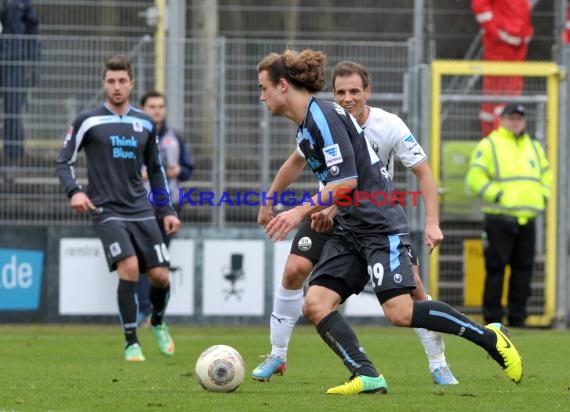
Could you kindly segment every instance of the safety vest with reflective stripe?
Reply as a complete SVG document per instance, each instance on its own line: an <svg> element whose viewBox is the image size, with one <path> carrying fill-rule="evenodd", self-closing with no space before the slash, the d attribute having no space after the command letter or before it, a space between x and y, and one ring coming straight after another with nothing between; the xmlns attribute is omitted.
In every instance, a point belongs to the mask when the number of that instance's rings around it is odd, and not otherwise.
<svg viewBox="0 0 570 412"><path fill-rule="evenodd" d="M500 214L512 216L519 218L519 223L524 224L530 218L536 217L545 207L546 200L550 197L553 175L540 143L526 133L518 138L505 127L500 127L485 138L478 143L471 156L470 165L466 178L466 183L470 190L484 200L482 211L489 214Z"/></svg>

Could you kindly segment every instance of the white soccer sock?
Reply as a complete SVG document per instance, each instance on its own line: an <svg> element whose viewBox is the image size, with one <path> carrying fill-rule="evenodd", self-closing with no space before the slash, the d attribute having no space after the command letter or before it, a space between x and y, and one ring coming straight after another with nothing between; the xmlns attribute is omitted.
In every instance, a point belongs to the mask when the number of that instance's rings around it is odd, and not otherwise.
<svg viewBox="0 0 570 412"><path fill-rule="evenodd" d="M272 347L271 354L286 359L287 355L288 345L295 325L302 312L302 306L304 298L303 293L303 289L295 290L287 290L280 284L274 295L274 310L271 316L270 325L270 340Z"/></svg>
<svg viewBox="0 0 570 412"><path fill-rule="evenodd" d="M430 372L432 372L436 369L443 366L447 366L446 358L444 353L445 347L442 335L438 332L433 331L422 328L413 328L419 338L424 348L424 350L428 358ZM431 300L431 296L427 295L429 300Z"/></svg>
<svg viewBox="0 0 570 412"><path fill-rule="evenodd" d="M424 348L424 350L428 358L429 368L432 372L436 369L443 366L447 366L444 350L445 349L443 339L440 333L421 328L413 328L419 338Z"/></svg>

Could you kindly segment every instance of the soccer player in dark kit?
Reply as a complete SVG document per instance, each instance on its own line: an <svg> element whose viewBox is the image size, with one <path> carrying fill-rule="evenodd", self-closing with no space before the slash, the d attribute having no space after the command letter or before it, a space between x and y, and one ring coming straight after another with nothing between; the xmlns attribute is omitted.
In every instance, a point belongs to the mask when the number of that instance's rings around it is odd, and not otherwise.
<svg viewBox="0 0 570 412"><path fill-rule="evenodd" d="M116 270L119 278L117 296L120 317L126 341L124 356L126 361L138 362L145 360L137 335L137 303L136 286L140 271L146 271L151 283L150 297L153 307L151 319L151 330L163 355L171 357L174 353L174 343L163 320L170 293L169 270L169 258L154 211L148 200L141 173L141 166L145 164L152 189L163 191L168 197L168 185L165 173L161 165L157 143L156 126L148 115L130 105L129 96L134 84L132 68L127 58L123 56L115 56L106 61L103 72L103 85L106 95L106 102L100 106L81 113L69 128L63 146L56 163L56 173L73 209L79 213L89 212L93 220L93 225L102 243L110 270ZM167 234L175 234L180 226L180 222L170 202L166 202L157 212ZM80 150L84 150L87 162L88 184L87 191L77 182L73 168Z"/></svg>
<svg viewBox="0 0 570 412"><path fill-rule="evenodd" d="M482 347L502 367L509 378L518 384L522 377L522 359L501 324L479 325L443 302L437 301L412 301L411 294L415 286L408 253L409 243L409 231L406 217L399 203L374 204L373 193L383 193L390 199L392 184L388 173L355 119L338 104L318 99L314 95L325 87L326 54L308 49L300 52L288 50L281 54L272 53L264 57L258 65L258 83L261 100L273 115L286 117L298 125L297 143L310 169L324 187L312 200L277 215L265 226L267 234L274 241L281 240L309 215L318 226L323 211L331 201L338 205L337 223L331 239L327 243L309 281L309 287L303 306L303 313L316 327L320 336L343 362L353 376L347 383L326 390L330 394L387 393L387 383L366 354L351 327L336 309L351 295L360 293L368 281L372 280L377 297L388 320L396 326L422 328L460 336Z"/></svg>

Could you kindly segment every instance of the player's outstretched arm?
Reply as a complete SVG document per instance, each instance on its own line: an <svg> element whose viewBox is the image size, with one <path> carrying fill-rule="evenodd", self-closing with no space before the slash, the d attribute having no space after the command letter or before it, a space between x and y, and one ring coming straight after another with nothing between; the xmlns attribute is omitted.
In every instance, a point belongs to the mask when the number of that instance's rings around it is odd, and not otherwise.
<svg viewBox="0 0 570 412"><path fill-rule="evenodd" d="M425 238L425 243L429 248L429 253L443 241L443 234L439 226L438 205L438 201L437 190L431 169L427 161L424 161L412 169L418 181L419 186L422 193L426 215Z"/></svg>
<svg viewBox="0 0 570 412"><path fill-rule="evenodd" d="M338 200L338 193L350 193L357 185L357 179L353 178L335 182L327 183L320 193L313 196L311 202L306 202L287 211L281 213L271 220L266 226L266 232L269 238L273 241L279 241L284 239L290 231L300 224L304 218L322 210Z"/></svg>

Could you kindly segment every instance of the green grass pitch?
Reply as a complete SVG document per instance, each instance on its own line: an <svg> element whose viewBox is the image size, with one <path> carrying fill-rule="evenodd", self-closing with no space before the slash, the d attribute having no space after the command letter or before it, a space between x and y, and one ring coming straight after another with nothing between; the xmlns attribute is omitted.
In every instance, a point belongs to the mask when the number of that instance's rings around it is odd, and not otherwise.
<svg viewBox="0 0 570 412"><path fill-rule="evenodd" d="M514 342L524 357L524 377L520 386L510 382L496 363L488 358L483 350L455 336L445 337L447 358L460 384L452 387L438 387L431 382L426 359L418 339L412 330L387 327L355 327L362 344L388 381L389 391L387 395L338 396L324 394L327 388L344 382L349 374L311 326L301 326L296 329L291 343L287 370L284 376L275 376L270 383L252 381L249 374L269 349L267 327L195 327L175 326L170 329L176 342L176 355L170 359L163 358L158 351L149 330L141 329L139 334L147 361L139 364L128 364L122 360L122 340L119 326L24 326L2 325L0 329L0 411L271 411L462 411L566 411L570 409L570 333L566 331L516 329L512 331ZM239 350L247 364L246 379L235 393L207 393L195 382L194 369L195 361L202 350L213 344L228 344Z"/></svg>

